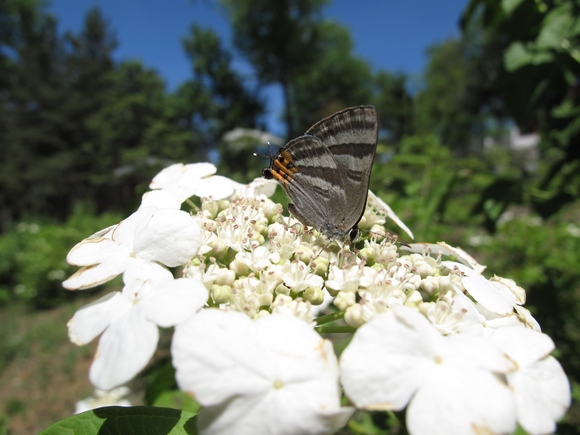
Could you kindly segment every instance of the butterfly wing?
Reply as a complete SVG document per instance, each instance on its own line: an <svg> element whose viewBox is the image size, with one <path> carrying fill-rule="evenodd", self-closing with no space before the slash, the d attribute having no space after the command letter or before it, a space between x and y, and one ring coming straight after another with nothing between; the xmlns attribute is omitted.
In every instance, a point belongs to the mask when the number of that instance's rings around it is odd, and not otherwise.
<svg viewBox="0 0 580 435"><path fill-rule="evenodd" d="M332 210L345 210L347 203L347 198L343 187L343 176L338 163L334 157L318 138L311 136L301 136L290 141L273 159L271 166L268 170L270 175L281 183L293 203L289 207L290 212L304 224L324 232L325 223L330 222Z"/></svg>
<svg viewBox="0 0 580 435"><path fill-rule="evenodd" d="M314 124L306 133L319 139L331 153L338 164L341 175L340 179L348 202L343 209L337 209L338 215L343 216L343 221L334 223L346 232L355 226L361 219L365 209L367 199L370 176L376 151L378 136L378 122L376 110L373 106L357 106L340 111Z"/></svg>

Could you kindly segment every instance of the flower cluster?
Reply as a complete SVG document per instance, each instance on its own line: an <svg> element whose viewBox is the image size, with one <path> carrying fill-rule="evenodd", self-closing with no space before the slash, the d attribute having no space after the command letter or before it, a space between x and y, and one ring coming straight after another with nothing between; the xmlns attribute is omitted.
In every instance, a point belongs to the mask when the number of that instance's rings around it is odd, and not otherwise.
<svg viewBox="0 0 580 435"><path fill-rule="evenodd" d="M202 433L331 433L344 426L355 410L406 410L406 424L410 433L510 433L519 425L531 433L551 432L570 404L570 386L560 365L551 355L554 345L525 307L525 292L512 281L498 277L489 280L482 275L483 267L461 250L442 243L401 245L383 229L388 217L412 238L411 233L384 202L369 192L368 206L359 225L368 235L358 248L332 242L282 213L282 207L269 199L277 183L258 179L246 186L215 174L213 165L205 163L169 167L156 176L138 211L119 224L96 233L73 247L66 260L83 268L62 284L70 290L90 288L123 274L124 288L80 309L68 323L71 341L82 345L102 334L89 377L96 388L108 390L125 384L144 368L158 345L158 327L176 326L171 349L179 386L203 405L198 421ZM344 321L354 335L338 362L331 343L316 331L327 319ZM341 407L341 386L353 407ZM168 269L179 267L179 278ZM199 197L197 207L189 198ZM180 210L187 203L191 212Z"/></svg>

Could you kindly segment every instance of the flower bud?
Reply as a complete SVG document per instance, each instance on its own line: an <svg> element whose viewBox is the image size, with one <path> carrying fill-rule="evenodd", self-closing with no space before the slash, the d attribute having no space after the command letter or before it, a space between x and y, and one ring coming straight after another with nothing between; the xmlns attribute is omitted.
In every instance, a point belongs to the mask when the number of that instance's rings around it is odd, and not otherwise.
<svg viewBox="0 0 580 435"><path fill-rule="evenodd" d="M313 305L321 305L324 300L324 294L323 290L319 287L308 287L310 288L306 289L303 295L303 299L309 302Z"/></svg>
<svg viewBox="0 0 580 435"><path fill-rule="evenodd" d="M240 277L241 276L246 276L249 274L250 270L248 266L244 263L236 259L235 259L229 264L229 269L235 272L236 276Z"/></svg>
<svg viewBox="0 0 580 435"><path fill-rule="evenodd" d="M338 292L334 301L334 305L341 311L345 311L351 306L355 304L356 300L356 294L349 292Z"/></svg>
<svg viewBox="0 0 580 435"><path fill-rule="evenodd" d="M217 216L219 210L219 206L217 202L212 200L206 200L202 202L201 208L204 213L204 216L209 217L213 219Z"/></svg>
<svg viewBox="0 0 580 435"><path fill-rule="evenodd" d="M230 302L232 294L231 291L231 287L228 285L221 285L213 284L211 287L211 293L214 301L218 304L224 304Z"/></svg>

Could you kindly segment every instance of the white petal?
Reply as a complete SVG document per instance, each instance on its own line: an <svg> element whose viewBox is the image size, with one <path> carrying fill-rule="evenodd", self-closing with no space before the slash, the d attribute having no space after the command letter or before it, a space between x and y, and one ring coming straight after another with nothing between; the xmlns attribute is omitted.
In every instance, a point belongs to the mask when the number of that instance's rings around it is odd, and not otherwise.
<svg viewBox="0 0 580 435"><path fill-rule="evenodd" d="M216 200L222 199L231 196L234 192L234 190L241 188L241 184L223 176L214 176L216 175L199 180L196 185L195 195L199 197L211 197Z"/></svg>
<svg viewBox="0 0 580 435"><path fill-rule="evenodd" d="M217 170L213 164L205 162L199 163L192 163L185 165L185 171L182 178L180 182L182 184L188 184L192 185L198 180L205 177L215 174Z"/></svg>
<svg viewBox="0 0 580 435"><path fill-rule="evenodd" d="M69 337L72 342L78 345L82 345L91 341L97 336L103 332L108 325L130 309L131 303L118 292L112 292L97 300L79 309L68 323Z"/></svg>
<svg viewBox="0 0 580 435"><path fill-rule="evenodd" d="M107 237L99 237L95 238L85 239L73 247L67 256L67 262L72 265L79 266L88 266L100 263L112 254L111 253L118 250L118 244Z"/></svg>
<svg viewBox="0 0 580 435"><path fill-rule="evenodd" d="M547 356L554 350L555 346L551 338L546 335L527 328L514 326L500 328L494 331L488 338L491 343L495 345L505 353L512 359L516 361L519 366L527 366Z"/></svg>
<svg viewBox="0 0 580 435"><path fill-rule="evenodd" d="M161 289L155 292L154 296L142 302L145 311L148 319L159 326L164 327L174 326L184 321L203 307L207 301L209 293L204 284L198 280L192 279L182 278L159 285Z"/></svg>
<svg viewBox="0 0 580 435"><path fill-rule="evenodd" d="M100 389L109 390L126 383L145 367L155 351L158 340L158 328L152 323L145 319L141 310L131 309L128 314L120 318L108 328L100 339L98 348L90 370L90 379L94 386Z"/></svg>
<svg viewBox="0 0 580 435"><path fill-rule="evenodd" d="M123 281L126 285L131 283L136 280L140 280L142 281L147 280L154 284L160 283L173 280L173 275L167 268L157 263L140 259L141 258L134 258L126 268L123 274Z"/></svg>
<svg viewBox="0 0 580 435"><path fill-rule="evenodd" d="M425 318L414 310L405 308L398 314L391 311L376 317L359 328L348 346L343 352L340 359L341 379L346 394L359 408L389 410L399 410L404 408L414 393L429 375L435 363L436 349L443 340L442 336L433 328Z"/></svg>
<svg viewBox="0 0 580 435"><path fill-rule="evenodd" d="M178 164L172 165L162 171L155 177L150 185L150 189L162 189L170 192L177 196L180 203L193 195L201 178L214 174L216 170L215 166L209 163L197 163L188 165Z"/></svg>
<svg viewBox="0 0 580 435"><path fill-rule="evenodd" d="M480 264L469 254L460 248L454 247L449 245L444 242L438 242L437 244L427 243L419 243L409 244L408 246L402 245L399 249L417 253L421 253L425 252L430 254L443 255L447 256L473 269L479 273L482 273L486 268L486 266Z"/></svg>
<svg viewBox="0 0 580 435"><path fill-rule="evenodd" d="M128 255L134 255L134 245L136 234L142 227L146 226L149 221L158 209L157 207L151 206L145 206L147 207L142 207L125 219L119 224L112 234L113 240L127 249Z"/></svg>
<svg viewBox="0 0 580 435"><path fill-rule="evenodd" d="M541 327L537 320L533 317L528 309L521 306L516 306L515 309L518 318L526 327L531 329L537 332L541 332Z"/></svg>
<svg viewBox="0 0 580 435"><path fill-rule="evenodd" d="M354 412L354 408L346 407L333 410L313 418L312 414L303 411L304 402L296 401L295 395L286 395L274 393L267 397L258 396L248 397L244 396L235 398L231 401L218 406L203 408L198 417L198 425L201 434L218 434L223 435L256 434L265 435L326 434L333 433L345 425ZM275 419L267 419L272 413L272 408L279 410Z"/></svg>
<svg viewBox="0 0 580 435"><path fill-rule="evenodd" d="M180 163L176 163L160 171L153 179L149 187L152 189L160 189L175 185L178 183L186 169L184 164Z"/></svg>
<svg viewBox="0 0 580 435"><path fill-rule="evenodd" d="M253 196L264 195L270 198L274 193L279 183L274 180L267 180L261 177L259 178L255 178L253 181L246 185L242 185L236 189L236 193L241 196Z"/></svg>
<svg viewBox="0 0 580 435"><path fill-rule="evenodd" d="M499 349L484 337L465 334L458 334L445 337L442 345L438 350L441 357L445 364L455 364L459 367L467 366L473 368L485 370L492 372L505 374L512 371L516 368L516 364Z"/></svg>
<svg viewBox="0 0 580 435"><path fill-rule="evenodd" d="M466 275L462 279L463 285L472 297L490 311L502 315L513 313L516 302L514 294L505 286L488 280L478 272L460 263L447 261L441 263L450 270L458 269Z"/></svg>
<svg viewBox="0 0 580 435"><path fill-rule="evenodd" d="M153 191L149 191L143 194L140 208L142 208L150 206L154 206L159 209L168 208L179 210L181 206L181 202L177 196L173 193L169 191L159 190L155 190Z"/></svg>
<svg viewBox="0 0 580 435"><path fill-rule="evenodd" d="M136 234L134 246L135 252L139 258L150 261L157 261L170 267L182 265L196 253L201 243L201 231L199 226L187 212L169 209L163 209L155 212L147 222Z"/></svg>
<svg viewBox="0 0 580 435"><path fill-rule="evenodd" d="M194 393L197 400L205 406L215 405L237 395L258 393L270 387L270 372L275 369L269 366L259 351L248 353L248 349L258 348L258 337L252 320L243 313L231 311L226 313L216 309L206 309L195 315L186 322L177 327L172 342L173 363L176 368L176 379L181 390Z"/></svg>
<svg viewBox="0 0 580 435"><path fill-rule="evenodd" d="M86 240L90 239L101 238L107 238L112 239L112 234L118 225L119 224L116 224L111 226L104 229L98 231L87 238Z"/></svg>
<svg viewBox="0 0 580 435"><path fill-rule="evenodd" d="M181 183L186 184L191 181L216 173L216 168L213 164L207 163L201 163L185 165L181 163L176 163L164 169L154 177L150 185L150 189L169 189L174 187Z"/></svg>
<svg viewBox="0 0 580 435"><path fill-rule="evenodd" d="M340 409L336 359L331 343L323 339L306 323L292 316L282 315L270 315L254 321L240 312L224 312L214 309L206 309L177 328L174 338L172 352L177 372L177 380L181 388L193 393L198 401L206 407L200 416L200 423L204 433L252 433L252 428L260 428L257 433L287 434L302 433L329 433L342 426L351 414L353 409Z"/></svg>
<svg viewBox="0 0 580 435"><path fill-rule="evenodd" d="M550 356L508 377L509 384L515 394L518 420L522 427L531 434L553 433L556 429L555 422L563 417L571 402L570 385L562 368L556 359Z"/></svg>
<svg viewBox="0 0 580 435"><path fill-rule="evenodd" d="M437 365L410 403L406 415L407 428L412 434L453 435L479 434L486 433L512 433L515 429L516 425L514 401L510 392L506 385L495 376L487 371L452 365Z"/></svg>
<svg viewBox="0 0 580 435"><path fill-rule="evenodd" d="M70 290L85 289L94 287L110 280L124 271L131 262L130 257L116 256L112 254L105 262L92 266L85 267L79 270L69 278L62 283L63 287Z"/></svg>

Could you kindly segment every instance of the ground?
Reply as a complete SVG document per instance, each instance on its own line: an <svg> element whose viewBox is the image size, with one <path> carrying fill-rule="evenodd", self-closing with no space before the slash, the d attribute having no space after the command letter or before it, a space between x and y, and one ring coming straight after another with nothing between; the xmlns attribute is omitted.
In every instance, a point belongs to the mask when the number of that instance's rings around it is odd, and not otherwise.
<svg viewBox="0 0 580 435"><path fill-rule="evenodd" d="M96 342L80 347L71 343L68 338L66 325L76 309L88 302L84 300L65 304L52 310L33 310L22 304L0 307L0 434L7 433L13 435L37 433L53 423L69 416L73 413L77 401L92 395L93 389L88 379L89 367L96 348Z"/></svg>

